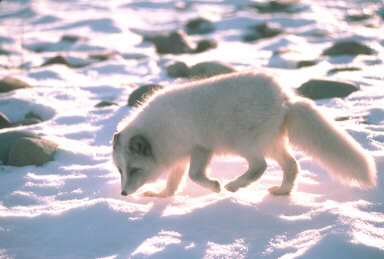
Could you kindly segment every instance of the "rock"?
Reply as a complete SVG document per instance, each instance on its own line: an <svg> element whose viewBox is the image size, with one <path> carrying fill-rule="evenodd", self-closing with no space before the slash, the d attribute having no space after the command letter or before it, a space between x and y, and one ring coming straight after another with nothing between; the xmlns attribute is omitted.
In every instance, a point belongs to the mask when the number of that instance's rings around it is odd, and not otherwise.
<svg viewBox="0 0 384 259"><path fill-rule="evenodd" d="M187 65L183 62L177 62L167 67L167 75L173 78L188 77L189 73L189 69Z"/></svg>
<svg viewBox="0 0 384 259"><path fill-rule="evenodd" d="M218 45L216 41L212 40L200 40L195 50L194 49L194 53L200 53L208 50L211 49L217 48Z"/></svg>
<svg viewBox="0 0 384 259"><path fill-rule="evenodd" d="M105 61L119 54L117 53L119 52L112 51L114 52L97 53L91 54L90 53L89 58L99 61Z"/></svg>
<svg viewBox="0 0 384 259"><path fill-rule="evenodd" d="M328 73L329 74L334 74L339 72L350 71L361 71L362 69L358 67L343 67L341 68L334 68L329 70Z"/></svg>
<svg viewBox="0 0 384 259"><path fill-rule="evenodd" d="M0 112L0 129L5 128L11 127L12 125L12 124L6 115Z"/></svg>
<svg viewBox="0 0 384 259"><path fill-rule="evenodd" d="M20 80L13 77L4 77L0 82L0 93L3 92L7 92L12 91L18 89L29 88L33 87L32 86L25 82Z"/></svg>
<svg viewBox="0 0 384 259"><path fill-rule="evenodd" d="M348 21L353 22L363 21L368 19L371 18L371 15L366 13L361 13L359 14L354 14L348 15L344 18Z"/></svg>
<svg viewBox="0 0 384 259"><path fill-rule="evenodd" d="M54 160L54 155L57 149L57 144L51 141L43 139L25 137L20 138L11 145L8 158L7 165L18 166L35 165L40 166L47 162Z"/></svg>
<svg viewBox="0 0 384 259"><path fill-rule="evenodd" d="M11 145L17 141L19 139L24 137L41 139L40 138L40 136L32 132L26 131L9 131L11 132L0 133L0 144L1 142L0 149L0 159L5 165L8 161L8 158Z"/></svg>
<svg viewBox="0 0 384 259"><path fill-rule="evenodd" d="M234 72L237 71L229 65L223 63L217 62L203 62L195 65L190 68L189 73L189 77L196 78L203 78L221 74L222 74Z"/></svg>
<svg viewBox="0 0 384 259"><path fill-rule="evenodd" d="M359 87L354 84L346 82L327 80L317 79L313 79L308 81L302 85L297 89L297 93L303 96L314 100L328 98L332 98L336 97L343 98L351 94L351 93L359 90Z"/></svg>
<svg viewBox="0 0 384 259"><path fill-rule="evenodd" d="M65 65L71 68L79 68L84 67L92 63L90 62L79 58L71 57L64 57L60 55L54 57L49 59L41 65L42 67L45 66L56 64L60 64Z"/></svg>
<svg viewBox="0 0 384 259"><path fill-rule="evenodd" d="M243 39L246 42L252 42L261 39L265 38L269 38L274 37L282 33L283 31L282 29L270 27L267 23L263 23L261 24L252 26L249 28L253 31L252 32L244 36Z"/></svg>
<svg viewBox="0 0 384 259"><path fill-rule="evenodd" d="M311 60L304 60L297 62L297 63L296 67L299 68L311 66L313 66L317 64L317 61Z"/></svg>
<svg viewBox="0 0 384 259"><path fill-rule="evenodd" d="M331 56L346 55L354 55L354 56L362 54L363 55L370 55L374 54L374 50L371 48L359 42L358 42L350 40L346 41L341 41L337 42L332 46L326 49L323 53L323 55Z"/></svg>
<svg viewBox="0 0 384 259"><path fill-rule="evenodd" d="M283 12L292 13L297 12L300 10L292 3L272 0L272 1L265 2L259 3L254 3L249 6L256 9L261 13L270 13Z"/></svg>
<svg viewBox="0 0 384 259"><path fill-rule="evenodd" d="M96 108L108 107L109 106L118 105L117 103L108 101L102 101L95 105Z"/></svg>
<svg viewBox="0 0 384 259"><path fill-rule="evenodd" d="M188 21L185 26L187 34L193 35L194 34L206 34L210 33L214 31L214 27L212 23L212 22L207 19L203 18L197 18Z"/></svg>
<svg viewBox="0 0 384 259"><path fill-rule="evenodd" d="M0 48L0 55L10 55L11 53L11 52L4 49Z"/></svg>
<svg viewBox="0 0 384 259"><path fill-rule="evenodd" d="M88 39L88 38L80 36L74 35L64 35L61 37L61 41L64 42L75 43L81 41L87 41Z"/></svg>
<svg viewBox="0 0 384 259"><path fill-rule="evenodd" d="M144 85L138 88L130 94L129 98L128 99L128 106L135 107L140 106L146 99L147 98L154 93L154 91L158 90L163 88L163 86L155 84L147 84L149 85Z"/></svg>
<svg viewBox="0 0 384 259"><path fill-rule="evenodd" d="M194 53L194 50L191 43L184 32L180 30L169 33L164 33L156 35L150 36L145 36L144 39L146 41L152 42L155 46L158 53L161 54L175 54Z"/></svg>

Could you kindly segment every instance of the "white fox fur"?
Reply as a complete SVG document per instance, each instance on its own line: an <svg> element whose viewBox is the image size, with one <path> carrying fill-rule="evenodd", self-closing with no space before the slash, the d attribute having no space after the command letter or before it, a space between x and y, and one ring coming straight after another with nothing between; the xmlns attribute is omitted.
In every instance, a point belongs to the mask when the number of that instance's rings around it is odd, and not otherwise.
<svg viewBox="0 0 384 259"><path fill-rule="evenodd" d="M189 163L189 176L196 182L216 192L221 191L220 182L207 177L206 170L212 155L236 155L245 158L249 164L248 171L225 186L227 190L234 192L258 179L266 168L265 158L276 160L284 172L282 186L269 188L273 194L288 194L292 190L298 171L297 163L290 153L289 144L292 144L311 157L344 183L356 185L364 188L376 186L376 170L373 158L343 130L337 127L319 111L311 101L296 96L290 91L282 87L271 76L254 72L228 74L167 88L157 92L140 108L133 112L119 132L115 134L113 142L113 158L121 173L122 181L122 194L126 195L134 192L145 183L157 179L164 170L169 172L167 186L161 193L149 192L145 195L162 197L174 194Z"/></svg>

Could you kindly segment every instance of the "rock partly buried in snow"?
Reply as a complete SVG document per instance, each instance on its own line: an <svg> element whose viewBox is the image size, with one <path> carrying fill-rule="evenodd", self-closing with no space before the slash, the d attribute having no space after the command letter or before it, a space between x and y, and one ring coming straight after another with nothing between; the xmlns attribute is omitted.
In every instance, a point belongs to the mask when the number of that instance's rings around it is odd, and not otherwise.
<svg viewBox="0 0 384 259"><path fill-rule="evenodd" d="M314 60L300 60L302 61L298 61L296 65L296 68L300 68L312 66L316 65L318 62Z"/></svg>
<svg viewBox="0 0 384 259"><path fill-rule="evenodd" d="M292 13L300 11L300 10L294 3L286 1L279 1L273 0L271 1L259 2L251 4L250 7L253 8L257 9L260 13L272 13L281 12Z"/></svg>
<svg viewBox="0 0 384 259"><path fill-rule="evenodd" d="M216 48L218 44L212 40L203 40L199 41L195 49L194 45L185 33L181 30L176 31L170 32L149 36L144 36L144 41L152 42L155 46L156 50L159 54L187 54L200 53L209 49Z"/></svg>
<svg viewBox="0 0 384 259"><path fill-rule="evenodd" d="M374 50L371 48L359 42L350 40L352 41L341 41L337 42L332 46L323 51L323 55L331 56L350 55L356 56L357 55L370 55L374 54Z"/></svg>
<svg viewBox="0 0 384 259"><path fill-rule="evenodd" d="M3 92L7 92L19 89L29 88L33 87L32 86L25 82L21 80L17 79L13 77L4 77L0 82L0 93Z"/></svg>
<svg viewBox="0 0 384 259"><path fill-rule="evenodd" d="M313 79L308 81L302 85L297 89L297 93L302 96L315 100L319 99L332 98L337 97L342 98L346 97L352 93L359 90L359 87L354 84L348 82L344 82L328 80L317 79Z"/></svg>
<svg viewBox="0 0 384 259"><path fill-rule="evenodd" d="M216 75L234 72L237 71L229 65L219 62L203 62L197 64L193 66L189 69L188 77L195 78L203 78L210 77Z"/></svg>
<svg viewBox="0 0 384 259"><path fill-rule="evenodd" d="M224 63L210 61L212 62L205 62L199 63L195 65L190 68L183 62L177 62L167 67L167 72L170 77L177 78L204 78L216 75L234 72L237 71L229 65Z"/></svg>
<svg viewBox="0 0 384 259"><path fill-rule="evenodd" d="M207 51L207 50L217 48L218 45L216 41L212 40L210 40L204 39L199 41L196 48L193 53L199 53Z"/></svg>
<svg viewBox="0 0 384 259"><path fill-rule="evenodd" d="M8 160L9 153L11 145L17 141L19 139L24 137L41 139L40 138L40 136L32 132L26 131L9 131L11 132L0 133L0 144L1 142L0 149L0 160L5 164L7 164Z"/></svg>
<svg viewBox="0 0 384 259"><path fill-rule="evenodd" d="M210 33L214 31L214 27L212 22L207 19L203 18L198 18L190 20L185 24L185 27L187 34L193 35L194 34L206 34Z"/></svg>
<svg viewBox="0 0 384 259"><path fill-rule="evenodd" d="M0 129L5 128L11 127L12 125L12 124L6 115L0 112Z"/></svg>
<svg viewBox="0 0 384 259"><path fill-rule="evenodd" d="M168 76L172 77L173 78L184 78L189 76L189 67L183 62L176 62L166 67Z"/></svg>
<svg viewBox="0 0 384 259"><path fill-rule="evenodd" d="M163 86L156 84L147 84L149 85L144 85L138 88L130 94L129 98L128 99L128 106L135 107L140 106L146 99L147 98L155 92L155 91L163 88Z"/></svg>
<svg viewBox="0 0 384 259"><path fill-rule="evenodd" d="M249 27L251 30L251 32L244 36L243 39L246 42L251 42L266 38L271 38L283 33L282 29L276 27L272 27L266 23L261 23L263 24L260 24Z"/></svg>
<svg viewBox="0 0 384 259"><path fill-rule="evenodd" d="M155 45L156 49L159 54L179 54L190 53L194 52L192 45L186 34L182 30L178 30L173 32L168 33L164 33L151 36L145 36L143 40L151 42Z"/></svg>
<svg viewBox="0 0 384 259"><path fill-rule="evenodd" d="M81 41L88 41L89 39L89 38L76 35L64 35L62 36L60 41L63 42L75 43Z"/></svg>
<svg viewBox="0 0 384 259"><path fill-rule="evenodd" d="M17 166L21 166L34 165L40 166L50 161L54 160L54 155L57 149L57 144L51 141L43 139L24 137L22 137L17 140L11 145L8 158L7 165Z"/></svg>
<svg viewBox="0 0 384 259"><path fill-rule="evenodd" d="M90 62L83 60L84 59L64 57L60 55L47 59L41 66L43 66L42 67L56 64L60 64L65 65L71 68L79 68L84 67L90 64Z"/></svg>
<svg viewBox="0 0 384 259"><path fill-rule="evenodd" d="M98 103L94 106L97 108L100 108L112 106L118 105L117 103L109 101L102 101Z"/></svg>
<svg viewBox="0 0 384 259"><path fill-rule="evenodd" d="M361 71L362 69L358 67L337 67L339 68L334 68L329 70L328 73L329 74L334 74L340 72L351 71L349 72L354 71Z"/></svg>

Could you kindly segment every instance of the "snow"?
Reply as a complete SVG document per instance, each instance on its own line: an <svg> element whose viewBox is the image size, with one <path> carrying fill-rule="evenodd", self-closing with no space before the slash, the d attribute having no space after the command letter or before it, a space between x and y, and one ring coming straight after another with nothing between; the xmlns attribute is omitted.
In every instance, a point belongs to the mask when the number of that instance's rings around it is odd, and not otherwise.
<svg viewBox="0 0 384 259"><path fill-rule="evenodd" d="M303 0L298 3L300 12L292 14L280 13L260 14L246 6L254 1L241 0L203 1L130 0L108 1L2 0L0 4L0 48L11 51L12 55L0 55L0 77L13 76L30 83L34 88L0 94L0 110L14 123L21 121L28 112L38 114L45 122L16 128L37 132L61 145L54 160L40 167L33 166L17 167L0 165L0 258L384 258L384 76L384 41L383 20L376 14L383 6L381 1L339 0ZM316 102L329 116L350 118L335 122L346 130L375 157L378 170L377 188L361 190L345 186L331 178L323 169L299 152L294 152L301 168L297 187L289 197L274 197L268 193L268 188L281 182L282 174L277 165L271 162L265 175L256 183L235 193L223 191L219 194L213 193L186 179L176 196L164 199L142 197L142 193L148 190L161 190L165 183L165 176L128 197L120 197L120 179L111 159L111 139L120 121L132 111L125 103L135 86L151 83L170 84L175 80L167 76L165 66L173 61L182 61L190 65L206 61L226 62L239 70L253 68L266 70L278 75L283 85L294 88L311 78L325 78L353 81L362 89L343 99L327 99ZM180 29L189 19L203 16L213 21L216 30L211 34L190 36L194 42L205 38L216 39L219 48L199 54L169 55L159 56L151 44L141 42L140 32L149 33ZM320 55L323 50L342 39L357 39L375 49L376 55L351 57L328 57ZM211 175L226 183L246 169L246 161L235 157L216 158L211 164ZM266 21L286 32L273 38L247 43L241 41L251 26ZM89 62L87 66L76 68L60 65L40 66L48 59L58 55L66 57L70 63ZM344 16L362 11L373 15L366 22L347 22ZM88 58L89 54L119 52L102 63ZM315 66L295 69L297 60L318 60ZM327 74L330 69L344 66L361 68L361 70ZM94 106L101 101L113 101L120 105L100 108ZM65 34L82 37L76 42L60 41ZM289 51L279 55L272 55L277 50ZM1 129L0 133L16 129Z"/></svg>

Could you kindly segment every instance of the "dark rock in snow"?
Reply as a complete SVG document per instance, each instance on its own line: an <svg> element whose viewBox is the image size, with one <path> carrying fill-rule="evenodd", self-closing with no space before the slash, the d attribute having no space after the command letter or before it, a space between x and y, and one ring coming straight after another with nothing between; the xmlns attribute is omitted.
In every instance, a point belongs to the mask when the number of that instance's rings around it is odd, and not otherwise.
<svg viewBox="0 0 384 259"><path fill-rule="evenodd" d="M282 29L270 27L267 23L262 23L262 24L251 26L250 28L252 32L244 36L243 40L246 42L251 42L265 38L269 38L274 37L282 33L283 31Z"/></svg>
<svg viewBox="0 0 384 259"><path fill-rule="evenodd" d="M194 50L191 43L184 32L178 29L177 31L150 36L145 36L144 39L146 41L152 42L155 46L158 53L161 54L179 54L190 53L194 52Z"/></svg>
<svg viewBox="0 0 384 259"><path fill-rule="evenodd" d="M105 61L119 54L117 53L119 52L112 51L114 52L97 53L90 54L88 57L95 60L100 61Z"/></svg>
<svg viewBox="0 0 384 259"><path fill-rule="evenodd" d="M155 92L155 91L163 88L163 86L155 84L147 84L149 85L144 85L138 88L130 94L129 98L128 99L128 106L135 107L140 106L145 100L147 98Z"/></svg>
<svg viewBox="0 0 384 259"><path fill-rule="evenodd" d="M359 90L359 87L354 84L346 82L327 80L317 79L313 79L308 81L302 85L297 89L297 93L302 96L315 100L319 99L332 98L337 97L342 98L346 97L352 93Z"/></svg>
<svg viewBox="0 0 384 259"><path fill-rule="evenodd" d="M63 35L61 39L61 41L66 42L75 43L81 41L87 41L88 39L88 38L80 36L74 35Z"/></svg>
<svg viewBox="0 0 384 259"><path fill-rule="evenodd" d="M12 125L12 124L6 115L0 112L0 129L5 128L11 127Z"/></svg>
<svg viewBox="0 0 384 259"><path fill-rule="evenodd" d="M317 63L317 61L311 60L301 60L303 61L299 61L296 65L297 68L307 67L316 65Z"/></svg>
<svg viewBox="0 0 384 259"><path fill-rule="evenodd" d="M274 0L270 1L250 4L250 7L253 8L257 9L260 13L274 13L279 12L294 13L299 11L300 9L294 4L289 2L277 1Z"/></svg>
<svg viewBox="0 0 384 259"><path fill-rule="evenodd" d="M4 77L0 82L0 93L3 92L7 92L12 91L18 89L29 88L33 87L32 86L25 82L20 80L13 77Z"/></svg>
<svg viewBox="0 0 384 259"><path fill-rule="evenodd" d="M199 53L207 51L207 50L217 48L218 45L216 41L212 40L208 40L204 39L206 40L200 40L197 45L196 50L195 48L194 53Z"/></svg>
<svg viewBox="0 0 384 259"><path fill-rule="evenodd" d="M109 101L102 101L95 105L96 108L108 107L109 106L118 105L117 103Z"/></svg>
<svg viewBox="0 0 384 259"><path fill-rule="evenodd" d="M196 64L189 69L189 77L196 78L203 78L221 74L222 74L234 72L237 71L229 65L223 63L217 62L204 62Z"/></svg>
<svg viewBox="0 0 384 259"><path fill-rule="evenodd" d="M175 62L174 64L170 65L167 68L166 67L168 76L172 77L173 78L188 77L189 73L189 69L187 65L183 62Z"/></svg>
<svg viewBox="0 0 384 259"><path fill-rule="evenodd" d="M22 137L17 140L11 145L8 158L7 165L18 166L35 165L40 166L47 162L54 160L54 155L57 149L57 144L51 141L43 139L32 138L26 137Z"/></svg>
<svg viewBox="0 0 384 259"><path fill-rule="evenodd" d="M363 55L370 55L374 54L374 50L371 48L359 42L358 42L350 40L346 41L341 41L337 42L332 46L326 49L323 53L323 55L333 56L346 55L352 55L354 56L362 54Z"/></svg>
<svg viewBox="0 0 384 259"><path fill-rule="evenodd" d="M9 153L11 145L21 138L25 137L29 138L33 138L40 139L40 136L32 132L26 131L9 131L11 132L0 133L0 144L1 142L0 149L0 160L5 164L7 164L8 160Z"/></svg>
<svg viewBox="0 0 384 259"><path fill-rule="evenodd" d="M207 19L203 18L197 18L188 21L185 26L187 34L193 35L194 34L205 34L210 33L214 31L214 27L212 23L212 22Z"/></svg>
<svg viewBox="0 0 384 259"><path fill-rule="evenodd" d="M86 62L85 60L75 59L77 58L72 58L71 60L60 55L58 55L45 61L41 66L47 66L56 64L60 64L65 65L71 68L79 68L84 67L90 64L90 62Z"/></svg>
<svg viewBox="0 0 384 259"><path fill-rule="evenodd" d="M334 68L329 70L328 73L329 74L334 74L339 72L350 71L361 71L362 69L358 67L343 67L341 68Z"/></svg>
<svg viewBox="0 0 384 259"><path fill-rule="evenodd" d="M351 14L346 16L345 19L348 21L353 22L357 22L366 20L372 17L370 16L372 15L365 13L362 13L358 14Z"/></svg>
<svg viewBox="0 0 384 259"><path fill-rule="evenodd" d="M0 49L0 55L9 55L12 53L9 51L5 50L1 48Z"/></svg>

